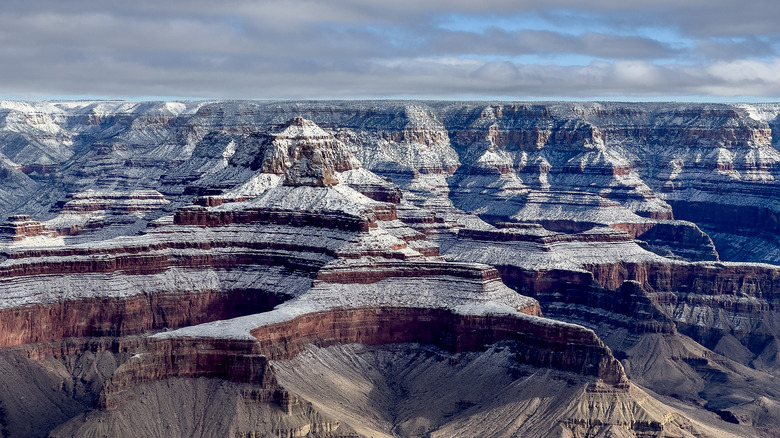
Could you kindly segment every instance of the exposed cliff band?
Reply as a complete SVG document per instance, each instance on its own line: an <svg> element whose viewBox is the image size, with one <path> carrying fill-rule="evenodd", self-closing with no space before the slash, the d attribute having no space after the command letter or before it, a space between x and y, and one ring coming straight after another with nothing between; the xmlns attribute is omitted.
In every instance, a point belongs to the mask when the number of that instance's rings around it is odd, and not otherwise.
<svg viewBox="0 0 780 438"><path fill-rule="evenodd" d="M26 147L5 148L6 129L0 128L2 212L18 212L0 227L0 345L23 352L36 363L86 361L94 351L116 358L85 399L104 408L60 428L59 434L96 434L102 419L122 418L146 389L161 390L159 379L222 379L258 412L273 408L276 430L246 425L243 434L385 434L389 426L361 426L350 409L329 407L318 389L304 385L287 364L315 354L335 360L363 344L376 356L400 348L443 356L495 361L531 373L551 373L555 396L592 401L587 418L568 411L556 428L584 436L620 430L635 437L654 433L703 434L707 428L656 401L647 416L618 419L599 411L608 399L631 410L649 397L628 382L627 374L663 395L707 409L725 420L758 424L756 409L777 397L768 377L777 372L776 266L719 262L719 258L775 261L780 253L772 236L777 208L771 200L780 155L772 146L773 109L759 117L754 108L724 105L393 103L202 103L141 105L108 102L100 103L17 105L8 112L59 112L45 123L52 136L13 122ZM402 423L397 430L447 434L457 424L484 431L469 415L490 415L464 400L451 423L439 412L437 427ZM704 390L686 383L674 392L656 379L664 360L693 382L721 375L737 389ZM649 362L641 349L648 345L674 352ZM518 410L516 431L541 431L530 426ZM566 392L560 381L574 382L578 396ZM751 425L735 429L750 435L762 429ZM285 377L277 380L274 362Z"/></svg>

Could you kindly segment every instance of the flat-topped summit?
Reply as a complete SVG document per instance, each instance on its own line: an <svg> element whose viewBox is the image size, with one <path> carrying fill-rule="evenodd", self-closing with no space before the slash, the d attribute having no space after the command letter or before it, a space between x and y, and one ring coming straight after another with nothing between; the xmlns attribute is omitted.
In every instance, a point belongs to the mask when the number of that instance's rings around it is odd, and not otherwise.
<svg viewBox="0 0 780 438"><path fill-rule="evenodd" d="M8 240L16 242L23 240L28 237L34 237L38 236L53 237L57 237L57 232L48 228L40 222L32 220L29 215L17 214L8 217L6 221L0 224L0 240Z"/></svg>

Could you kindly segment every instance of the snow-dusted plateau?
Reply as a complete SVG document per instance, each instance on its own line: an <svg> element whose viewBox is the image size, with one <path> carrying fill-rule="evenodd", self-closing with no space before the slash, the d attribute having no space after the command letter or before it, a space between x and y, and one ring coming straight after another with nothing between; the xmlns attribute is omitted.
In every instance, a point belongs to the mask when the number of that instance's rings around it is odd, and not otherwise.
<svg viewBox="0 0 780 438"><path fill-rule="evenodd" d="M15 437L603 437L778 437L780 430L780 104L512 103L371 101L317 102L16 102L0 101L0 290L0 435Z"/></svg>

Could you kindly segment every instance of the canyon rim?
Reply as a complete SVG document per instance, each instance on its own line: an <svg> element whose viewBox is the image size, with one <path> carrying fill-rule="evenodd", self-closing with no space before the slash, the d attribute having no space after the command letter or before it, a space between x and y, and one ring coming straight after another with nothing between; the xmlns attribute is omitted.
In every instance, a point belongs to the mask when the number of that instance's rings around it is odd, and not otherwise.
<svg viewBox="0 0 780 438"><path fill-rule="evenodd" d="M1 101L0 106L0 218L0 306L0 432L3 436L318 437L396 436L705 437L774 437L780 429L780 182L780 104L367 101L200 101L172 102L70 101Z"/></svg>

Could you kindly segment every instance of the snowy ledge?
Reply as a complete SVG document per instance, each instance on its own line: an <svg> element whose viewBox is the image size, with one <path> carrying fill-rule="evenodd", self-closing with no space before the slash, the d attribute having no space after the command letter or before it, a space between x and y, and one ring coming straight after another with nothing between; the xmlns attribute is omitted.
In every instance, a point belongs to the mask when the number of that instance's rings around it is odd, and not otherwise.
<svg viewBox="0 0 780 438"><path fill-rule="evenodd" d="M252 330L261 327L290 321L303 315L341 309L382 308L437 309L447 310L460 315L510 315L522 318L537 318L540 323L560 324L556 321L526 315L523 310L529 311L538 305L535 299L517 294L498 280L466 281L462 278L447 276L438 276L427 278L389 278L370 284L355 284L317 283L310 291L299 297L278 306L269 312L207 323L153 335L154 338L178 338L182 337L238 339L253 340Z"/></svg>

